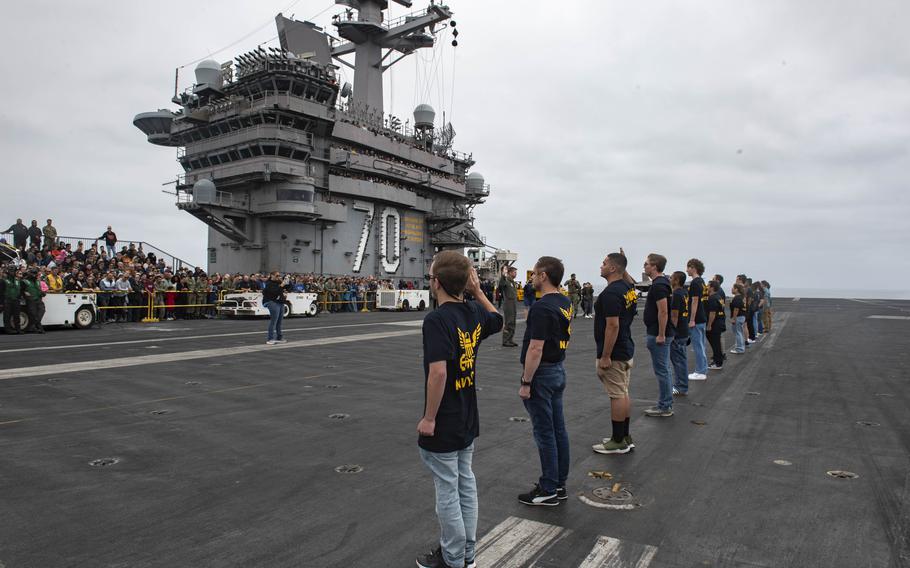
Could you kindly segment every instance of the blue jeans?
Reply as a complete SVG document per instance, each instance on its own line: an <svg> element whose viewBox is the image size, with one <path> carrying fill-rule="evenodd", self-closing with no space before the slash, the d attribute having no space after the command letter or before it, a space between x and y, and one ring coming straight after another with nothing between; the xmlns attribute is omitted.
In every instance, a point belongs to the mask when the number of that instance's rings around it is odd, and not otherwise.
<svg viewBox="0 0 910 568"><path fill-rule="evenodd" d="M657 336L646 335L646 344L651 356L652 366L657 377L659 389L659 397L657 405L660 409L664 410L671 409L673 401L672 392L672 381L670 375L670 346L673 339L669 338L662 346L656 343Z"/></svg>
<svg viewBox="0 0 910 568"><path fill-rule="evenodd" d="M108 254L108 259L110 260L114 258L116 251L116 247L117 246L113 245L105 244Z"/></svg>
<svg viewBox="0 0 910 568"><path fill-rule="evenodd" d="M755 326L758 333L764 333L763 316L764 308L760 308L755 315L756 320Z"/></svg>
<svg viewBox="0 0 910 568"><path fill-rule="evenodd" d="M673 386L682 393L687 393L689 386L688 375L687 352L687 346L688 338L683 338L675 337L670 347L670 359L675 376Z"/></svg>
<svg viewBox="0 0 910 568"><path fill-rule="evenodd" d="M436 512L441 530L440 543L443 558L447 565L454 567L464 566L466 558L474 559L475 555L478 503L476 481L471 467L474 448L473 443L463 450L445 453L429 452L419 447L420 458L433 475L436 495Z"/></svg>
<svg viewBox="0 0 910 568"><path fill-rule="evenodd" d="M548 364L542 362L532 380L530 398L523 402L532 422L534 439L538 448L542 474L539 480L540 488L549 493L555 492L556 488L565 486L570 464L569 440L565 424L563 409L563 396L566 385L566 376L563 363Z"/></svg>
<svg viewBox="0 0 910 568"><path fill-rule="evenodd" d="M736 319L733 328L735 339L735 343L734 350L741 353L745 351L745 333L744 329L746 320L746 316L739 315Z"/></svg>
<svg viewBox="0 0 910 568"><path fill-rule="evenodd" d="M759 331L759 325L760 319L758 316L758 311L754 311L752 315L752 318L753 330L755 330L757 334Z"/></svg>
<svg viewBox="0 0 910 568"><path fill-rule="evenodd" d="M708 363L706 353L706 323L696 323L695 327L690 329L690 336L692 340L692 345L695 357L695 372L701 374L707 374Z"/></svg>
<svg viewBox="0 0 910 568"><path fill-rule="evenodd" d="M269 301L264 303L264 307L268 309L270 316L268 331L268 340L283 339L282 331L283 311L283 303Z"/></svg>

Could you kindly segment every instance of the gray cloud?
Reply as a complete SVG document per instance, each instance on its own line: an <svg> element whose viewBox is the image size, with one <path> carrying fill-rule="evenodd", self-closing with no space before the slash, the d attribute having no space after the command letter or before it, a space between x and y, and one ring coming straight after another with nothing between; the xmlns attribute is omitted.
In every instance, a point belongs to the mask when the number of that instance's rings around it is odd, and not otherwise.
<svg viewBox="0 0 910 568"><path fill-rule="evenodd" d="M892 282L875 287L903 289L910 273L903 249L910 240L907 174L910 169L910 43L905 32L910 6L900 0L725 2L574 2L555 8L553 2L473 2L450 0L461 33L454 68L447 40L436 65L428 52L396 65L385 98L394 113L406 118L415 104L428 101L454 119L458 149L472 151L494 192L486 205L477 208L477 226L492 244L520 252L522 269L543 253L561 256L583 279L597 282L597 268L604 253L624 245L635 268L648 251L664 252L676 269L692 256L703 258L710 272L757 274L784 287L862 287L833 280L832 273L874 277L886 270ZM150 12L144 5L112 2L38 3L8 6L0 32L6 53L29 52L29 57L4 57L0 70L20 88L7 89L0 127L6 217L55 218L63 233L95 235L110 221L125 238L143 238L192 261L204 261L205 229L159 191L178 171L173 150L150 146L130 123L134 113L169 106L175 67L227 44L267 21L291 2L266 4L235 1L203 5L165 1ZM215 57L223 61L276 35L268 25L241 44ZM290 10L300 18L317 13L331 3L300 1ZM447 87L442 91L419 80L434 70ZM191 79L192 66L182 71L184 87ZM327 26L333 9L316 19Z"/></svg>

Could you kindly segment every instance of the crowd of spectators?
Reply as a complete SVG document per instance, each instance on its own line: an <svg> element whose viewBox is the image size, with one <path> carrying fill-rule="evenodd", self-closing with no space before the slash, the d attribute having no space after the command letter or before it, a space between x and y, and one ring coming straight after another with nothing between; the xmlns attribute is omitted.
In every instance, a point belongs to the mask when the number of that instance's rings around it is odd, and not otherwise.
<svg viewBox="0 0 910 568"><path fill-rule="evenodd" d="M223 293L258 291L264 288L268 274L208 274L200 267L180 267L176 269L151 252L145 252L141 243L121 244L111 226L96 240L87 244L78 240L74 249L72 244L59 242L51 219L42 231L33 220L31 230L19 219L7 232L12 234L12 247L18 251L18 256L6 254L12 275L20 280L34 278L44 294L85 291L96 292L99 309L98 323L139 321L148 315L149 298L153 296L153 315L163 320L213 318L216 314L216 304ZM318 294L319 308L331 312L356 311L375 308L376 292L387 289L426 289L426 281L416 280L292 273L283 275L284 285L290 292L309 292ZM0 239L10 252L10 242Z"/></svg>

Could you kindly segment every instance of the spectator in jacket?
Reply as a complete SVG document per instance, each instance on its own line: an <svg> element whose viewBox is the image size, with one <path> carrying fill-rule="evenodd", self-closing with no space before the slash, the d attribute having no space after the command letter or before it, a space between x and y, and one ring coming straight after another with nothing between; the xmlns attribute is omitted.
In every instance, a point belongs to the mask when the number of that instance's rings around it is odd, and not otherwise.
<svg viewBox="0 0 910 568"><path fill-rule="evenodd" d="M52 220L47 218L47 224L42 230L44 237L44 248L49 250L56 247L58 234L56 228L52 224Z"/></svg>
<svg viewBox="0 0 910 568"><path fill-rule="evenodd" d="M116 251L117 237L111 226L108 226L107 229L99 238L104 240L108 258L114 258Z"/></svg>
<svg viewBox="0 0 910 568"><path fill-rule="evenodd" d="M36 249L40 249L41 247L42 236L43 234L41 229L38 225L37 220L32 220L31 225L28 229L29 244Z"/></svg>
<svg viewBox="0 0 910 568"><path fill-rule="evenodd" d="M17 219L15 224L12 225L4 232L13 233L14 247L24 251L26 247L26 242L28 235L28 229L22 222L22 218Z"/></svg>

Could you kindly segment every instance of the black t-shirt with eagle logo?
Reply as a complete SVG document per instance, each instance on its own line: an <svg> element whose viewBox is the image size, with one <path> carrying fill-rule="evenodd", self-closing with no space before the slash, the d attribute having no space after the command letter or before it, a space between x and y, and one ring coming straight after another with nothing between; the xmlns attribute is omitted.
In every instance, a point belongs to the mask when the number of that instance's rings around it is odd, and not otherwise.
<svg viewBox="0 0 910 568"><path fill-rule="evenodd" d="M673 291L672 301L670 309L679 311L675 334L675 338L685 339L689 337L689 298L687 292L684 288L679 288Z"/></svg>
<svg viewBox="0 0 910 568"><path fill-rule="evenodd" d="M610 354L610 359L618 361L628 361L634 358L634 342L631 335L631 325L637 313L637 303L638 297L635 289L623 280L618 280L609 284L599 295L595 304L595 319L594 323L596 352L596 358L601 358L603 353L607 318L612 317L619 317L619 328L613 349Z"/></svg>
<svg viewBox="0 0 910 568"><path fill-rule="evenodd" d="M475 387L476 377L476 355L482 340L502 330L503 319L500 314L487 311L474 302L447 302L428 314L423 321L423 347L425 380L424 405L426 400L426 385L430 363L446 361L446 381L444 393L437 413L434 436L419 436L417 445L428 451L440 453L459 451L470 445L479 434L479 420Z"/></svg>
<svg viewBox="0 0 910 568"><path fill-rule="evenodd" d="M574 307L570 299L559 293L551 293L544 295L530 307L527 319L527 324L523 340L520 361L524 364L529 346L531 340L544 340L543 352L541 362L546 363L555 363L562 362L565 358L565 353L570 340Z"/></svg>
<svg viewBox="0 0 910 568"><path fill-rule="evenodd" d="M691 298L698 298L696 315L694 315L696 324L707 323L706 305L709 298L709 290L702 278L698 276L691 281L688 291L688 301L691 306Z"/></svg>

